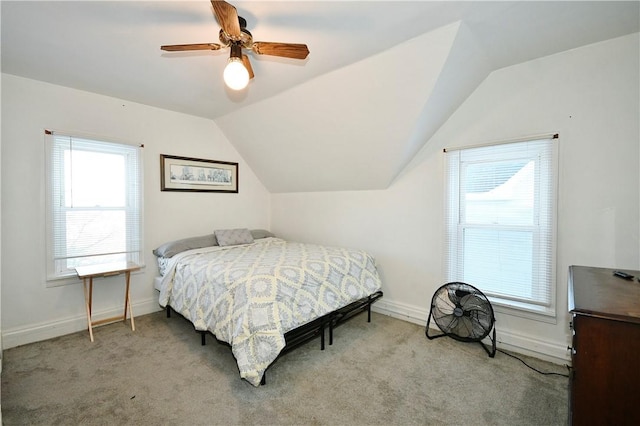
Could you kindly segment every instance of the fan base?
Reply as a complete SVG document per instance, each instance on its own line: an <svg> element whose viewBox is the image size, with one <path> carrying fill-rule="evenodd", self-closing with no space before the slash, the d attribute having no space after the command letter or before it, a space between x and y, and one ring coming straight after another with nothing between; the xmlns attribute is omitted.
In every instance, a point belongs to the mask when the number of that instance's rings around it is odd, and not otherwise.
<svg viewBox="0 0 640 426"><path fill-rule="evenodd" d="M441 337L448 336L457 340L465 342L476 342L480 344L484 349L487 353L490 358L494 358L496 351L496 331L494 326L492 332L492 336L488 336L491 342L491 346L487 347L483 341L464 339L454 335L450 335L445 333L434 335L429 335L429 331L430 329L428 320L425 332L426 337L431 340Z"/></svg>

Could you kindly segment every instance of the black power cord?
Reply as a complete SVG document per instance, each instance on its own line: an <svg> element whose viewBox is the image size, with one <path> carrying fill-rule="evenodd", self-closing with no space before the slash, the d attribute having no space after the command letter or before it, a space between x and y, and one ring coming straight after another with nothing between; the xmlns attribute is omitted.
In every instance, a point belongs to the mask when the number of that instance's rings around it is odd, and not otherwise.
<svg viewBox="0 0 640 426"><path fill-rule="evenodd" d="M540 374L545 375L556 375L564 377L570 377L568 376L570 375L566 374L551 372L545 372L537 369L529 365L523 360L520 358L516 356L506 352L500 349L497 349L497 351L518 360L524 364L524 365ZM570 366L566 365L567 369L570 370Z"/></svg>

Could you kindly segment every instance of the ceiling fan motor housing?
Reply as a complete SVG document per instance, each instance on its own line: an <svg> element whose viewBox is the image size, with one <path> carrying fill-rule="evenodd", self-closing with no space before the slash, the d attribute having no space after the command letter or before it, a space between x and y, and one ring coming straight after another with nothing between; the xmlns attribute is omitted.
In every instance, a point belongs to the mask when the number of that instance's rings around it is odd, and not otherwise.
<svg viewBox="0 0 640 426"><path fill-rule="evenodd" d="M243 27L241 27L240 37L228 35L222 28L219 32L219 40L223 45L228 46L237 42L244 48L251 49L253 42L253 38L251 33Z"/></svg>

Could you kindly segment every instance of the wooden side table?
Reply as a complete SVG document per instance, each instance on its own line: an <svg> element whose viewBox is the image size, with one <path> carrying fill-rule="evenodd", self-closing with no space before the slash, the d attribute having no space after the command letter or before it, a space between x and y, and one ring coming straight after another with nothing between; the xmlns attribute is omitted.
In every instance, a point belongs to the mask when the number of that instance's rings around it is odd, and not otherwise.
<svg viewBox="0 0 640 426"><path fill-rule="evenodd" d="M83 266L75 268L77 274L83 281L88 326L91 342L94 342L93 332L93 328L100 325L121 320L126 322L127 310L129 311L132 331L135 331L134 316L132 310L130 296L130 276L131 272L141 269L141 266L131 262L122 262L120 263L115 263L87 266ZM125 274L126 285L123 315L104 319L96 321L92 321L92 301L93 277L108 277L123 274Z"/></svg>

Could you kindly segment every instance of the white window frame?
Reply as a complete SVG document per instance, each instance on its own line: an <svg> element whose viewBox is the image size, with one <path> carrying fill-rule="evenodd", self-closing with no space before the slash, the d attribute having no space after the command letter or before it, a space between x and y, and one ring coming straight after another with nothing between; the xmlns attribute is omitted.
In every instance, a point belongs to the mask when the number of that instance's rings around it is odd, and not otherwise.
<svg viewBox="0 0 640 426"><path fill-rule="evenodd" d="M68 266L67 260L73 257L83 257L84 264L101 263L109 263L111 259L131 261L144 267L143 230L143 180L142 145L109 141L103 138L67 132L45 130L46 172L46 286L51 287L77 283L76 271ZM64 171L64 149L62 140L68 140L70 144L76 141L76 146L85 145L93 145L85 151L123 155L125 159L125 168L126 198L125 205L105 207L71 206L65 202L65 179L69 178ZM62 219L68 211L124 211L126 219L126 248L120 252L111 253L107 252L93 253L81 256L69 256L61 246L66 246L66 222ZM56 250L56 239L60 244Z"/></svg>
<svg viewBox="0 0 640 426"><path fill-rule="evenodd" d="M460 281L479 287L498 308L506 308L505 312L510 312L544 321L554 320L556 313L556 231L557 157L557 135L547 135L543 137L534 137L523 140L509 141L465 148L449 149L445 150L445 207L446 232L445 241L445 270L447 282ZM519 159L535 162L534 187L534 224L511 226L498 223L467 223L464 217L465 203L462 179L465 167L476 161L484 161L488 163ZM464 269L465 231L470 229L499 230L517 231L531 234L533 250L531 254L532 264L532 292L537 295L533 301L497 294L474 282L474 278L466 275ZM541 145L544 153L538 151L535 147ZM522 152L517 151L522 147Z"/></svg>

